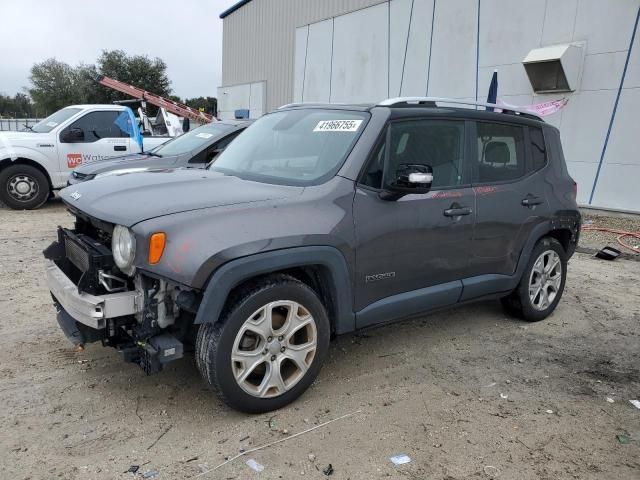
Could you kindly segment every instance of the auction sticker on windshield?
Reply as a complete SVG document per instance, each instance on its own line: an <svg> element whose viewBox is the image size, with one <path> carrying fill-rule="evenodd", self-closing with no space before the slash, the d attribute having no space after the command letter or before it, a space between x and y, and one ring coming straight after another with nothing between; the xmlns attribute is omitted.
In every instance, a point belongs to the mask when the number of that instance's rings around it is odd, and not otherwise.
<svg viewBox="0 0 640 480"><path fill-rule="evenodd" d="M313 131L316 132L353 132L357 131L363 120L326 120L324 121L320 121L316 126Z"/></svg>
<svg viewBox="0 0 640 480"><path fill-rule="evenodd" d="M196 135L196 137L206 139L212 138L213 134L201 132Z"/></svg>

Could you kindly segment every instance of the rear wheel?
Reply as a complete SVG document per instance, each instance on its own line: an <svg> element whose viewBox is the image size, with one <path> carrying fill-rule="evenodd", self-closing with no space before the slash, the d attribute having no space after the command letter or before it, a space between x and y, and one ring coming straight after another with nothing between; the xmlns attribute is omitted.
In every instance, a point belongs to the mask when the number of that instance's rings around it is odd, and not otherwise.
<svg viewBox="0 0 640 480"><path fill-rule="evenodd" d="M293 401L309 387L319 372L328 350L330 329L325 309L315 292L305 284L288 275L273 275L234 293L221 318L217 322L204 324L200 327L196 349L198 367L204 379L223 401L233 408L252 413L265 412L279 408Z"/></svg>
<svg viewBox="0 0 640 480"><path fill-rule="evenodd" d="M551 314L555 309L562 295L566 279L566 254L561 244L555 239L551 237L545 237L538 242L534 248L531 257L518 286L509 296L502 299L505 310L511 314L529 321L537 321L542 320Z"/></svg>
<svg viewBox="0 0 640 480"><path fill-rule="evenodd" d="M45 175L38 169L32 166L23 164L13 164L0 171L0 199L4 204L13 209L22 210L27 209L36 209L43 205L49 197L50 193L50 188L49 183Z"/></svg>

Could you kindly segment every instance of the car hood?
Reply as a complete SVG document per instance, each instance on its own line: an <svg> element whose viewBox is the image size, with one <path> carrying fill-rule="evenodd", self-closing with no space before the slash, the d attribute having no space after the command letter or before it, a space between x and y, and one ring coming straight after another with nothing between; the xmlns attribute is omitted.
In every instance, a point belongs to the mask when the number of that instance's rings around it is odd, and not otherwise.
<svg viewBox="0 0 640 480"><path fill-rule="evenodd" d="M95 175L111 171L132 168L162 168L175 165L180 156L175 156L159 157L143 153L139 154L132 154L105 160L99 160L84 164L76 168L74 171L86 175Z"/></svg>
<svg viewBox="0 0 640 480"><path fill-rule="evenodd" d="M12 139L15 138L21 139L30 138L41 138L47 134L36 133L29 131L5 131L0 133L0 138Z"/></svg>
<svg viewBox="0 0 640 480"><path fill-rule="evenodd" d="M192 210L280 199L300 194L305 189L298 187L276 185L254 182L208 170L192 169L159 169L140 172L128 172L101 177L95 180L67 187L60 192L60 196L73 212L77 210L97 219L130 227L139 222L153 218Z"/></svg>
<svg viewBox="0 0 640 480"><path fill-rule="evenodd" d="M21 132L10 131L6 132L0 132L0 149L10 149L15 146L22 147L30 147L42 142L48 143L50 140L50 134L46 134L30 132Z"/></svg>

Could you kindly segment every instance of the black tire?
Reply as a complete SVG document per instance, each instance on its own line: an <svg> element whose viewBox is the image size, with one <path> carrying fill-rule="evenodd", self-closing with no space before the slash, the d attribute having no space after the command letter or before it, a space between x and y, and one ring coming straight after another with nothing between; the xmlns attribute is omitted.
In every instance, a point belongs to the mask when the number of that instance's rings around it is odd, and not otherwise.
<svg viewBox="0 0 640 480"><path fill-rule="evenodd" d="M502 299L502 304L506 312L511 315L525 320L530 322L534 322L542 320L546 318L554 311L562 296L565 286L567 270L567 256L565 251L561 244L554 238L550 237L543 237L535 246L532 252L528 263L517 288L508 296ZM554 298L547 307L542 310L536 309L533 305L529 295L529 284L533 268L535 263L541 255L550 250L556 252L560 260L561 269L561 276L560 285Z"/></svg>
<svg viewBox="0 0 640 480"><path fill-rule="evenodd" d="M196 343L196 360L197 366L204 380L223 402L235 409L249 413L263 413L283 407L296 399L312 384L319 372L328 352L330 337L330 324L325 308L315 292L304 283L288 275L277 274L264 277L238 289L231 294L218 321L200 325ZM312 315L315 321L317 340L317 346L312 362L304 375L290 389L275 397L261 398L248 393L240 387L233 374L231 358L234 342L240 329L251 315L265 305L279 300L288 300L298 302Z"/></svg>
<svg viewBox="0 0 640 480"><path fill-rule="evenodd" d="M0 201L10 208L17 210L28 210L40 208L46 202L50 195L50 185L44 173L38 169L32 166L23 164L14 164L5 168L0 171ZM34 191L33 194L20 198L19 194L15 189L14 181L21 179L25 180L25 184L29 184Z"/></svg>

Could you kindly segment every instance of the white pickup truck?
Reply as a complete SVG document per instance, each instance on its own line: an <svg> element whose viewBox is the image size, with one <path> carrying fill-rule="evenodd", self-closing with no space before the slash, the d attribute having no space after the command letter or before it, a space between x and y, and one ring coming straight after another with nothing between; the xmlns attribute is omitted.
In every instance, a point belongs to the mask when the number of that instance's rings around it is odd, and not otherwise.
<svg viewBox="0 0 640 480"><path fill-rule="evenodd" d="M35 209L44 204L52 195L54 190L65 187L70 173L76 167L84 163L140 152L141 148L137 142L122 126L126 107L115 105L76 105L59 110L26 131L20 132L0 132L0 202L13 209ZM167 141L171 137L153 137L143 136L143 147L146 152Z"/></svg>

